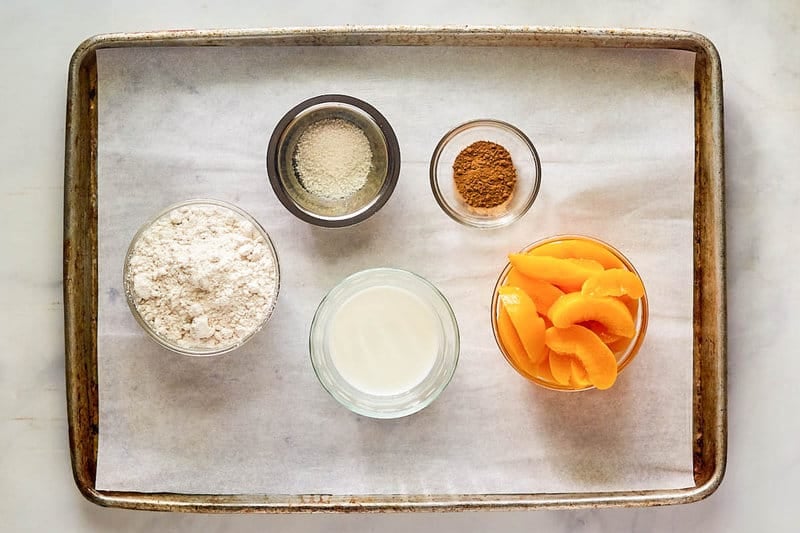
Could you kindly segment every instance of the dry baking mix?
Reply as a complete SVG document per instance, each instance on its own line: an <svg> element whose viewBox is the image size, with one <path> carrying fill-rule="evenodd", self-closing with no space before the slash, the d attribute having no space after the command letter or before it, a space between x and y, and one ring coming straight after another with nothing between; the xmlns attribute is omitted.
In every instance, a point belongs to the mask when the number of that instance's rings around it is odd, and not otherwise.
<svg viewBox="0 0 800 533"><path fill-rule="evenodd" d="M239 344L250 335L264 322L274 305L278 280L277 268L269 245L263 235L249 219L232 210L215 204L198 204L177 207L156 220L142 232L132 248L127 265L127 285L134 304L141 317L159 337L182 348L202 350L209 349L224 349Z"/></svg>

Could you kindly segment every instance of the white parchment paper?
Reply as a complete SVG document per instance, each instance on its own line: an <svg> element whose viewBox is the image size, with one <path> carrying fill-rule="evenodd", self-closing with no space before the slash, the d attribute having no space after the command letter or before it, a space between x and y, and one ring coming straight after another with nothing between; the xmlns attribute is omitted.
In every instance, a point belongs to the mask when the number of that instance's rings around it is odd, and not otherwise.
<svg viewBox="0 0 800 533"><path fill-rule="evenodd" d="M98 346L100 418L97 489L205 493L512 493L674 488L692 485L691 407L692 337L693 55L685 52L569 49L400 47L248 47L119 49L99 50L99 287ZM650 296L650 329L640 354L609 392L552 393L529 384L509 367L494 344L489 317L491 290L508 252L558 232L595 235L619 247L639 268ZM273 320L249 344L234 353L214 358L189 358L169 353L147 338L130 314L121 291L124 252L140 224L168 204L195 197L212 197L234 202L255 216L272 235L281 261L281 293ZM384 422L358 417L339 405L318 385L307 354L307 335L314 310L328 289L353 271L380 265L410 269L434 282L451 302L461 327L462 352L451 386L428 409L405 419ZM278 119L297 102L322 93L347 93L374 104L394 126L402 151L402 168L395 194L378 214L357 227L329 231L302 223L280 206L266 180L266 143ZM488 117L509 121L530 135L542 158L543 184L532 211L512 226L490 232L466 228L449 219L433 200L428 181L429 157L442 134L462 121Z"/></svg>

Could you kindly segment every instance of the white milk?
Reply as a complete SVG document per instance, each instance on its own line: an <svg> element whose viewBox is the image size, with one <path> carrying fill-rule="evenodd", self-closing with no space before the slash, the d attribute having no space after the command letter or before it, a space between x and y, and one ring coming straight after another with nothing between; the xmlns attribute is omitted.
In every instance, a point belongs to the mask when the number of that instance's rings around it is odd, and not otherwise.
<svg viewBox="0 0 800 533"><path fill-rule="evenodd" d="M329 342L331 358L334 365L343 378L354 387L365 393L377 395L391 395L406 392L422 381L429 373L435 362L440 345L441 331L438 317L426 302L407 290L388 286L378 286L365 289L353 295L341 305L331 320Z"/></svg>

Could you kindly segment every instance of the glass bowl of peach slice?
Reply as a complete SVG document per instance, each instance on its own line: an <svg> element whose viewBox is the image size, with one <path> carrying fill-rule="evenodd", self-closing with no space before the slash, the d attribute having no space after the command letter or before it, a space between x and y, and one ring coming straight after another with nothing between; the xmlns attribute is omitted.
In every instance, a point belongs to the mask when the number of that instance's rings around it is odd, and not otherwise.
<svg viewBox="0 0 800 533"><path fill-rule="evenodd" d="M619 374L635 358L645 338L649 311L647 295L641 277L631 262L619 251L607 243L590 237L577 235L560 235L535 242L517 253L509 254L509 262L500 275L494 289L491 310L492 327L497 344L508 363L521 375L540 386L561 391L603 390L612 387Z"/></svg>

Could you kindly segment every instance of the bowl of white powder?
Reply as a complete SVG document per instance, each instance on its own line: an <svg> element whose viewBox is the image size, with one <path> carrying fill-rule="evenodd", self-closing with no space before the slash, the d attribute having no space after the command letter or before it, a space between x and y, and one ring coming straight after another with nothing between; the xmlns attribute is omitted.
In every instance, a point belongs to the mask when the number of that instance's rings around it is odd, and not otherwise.
<svg viewBox="0 0 800 533"><path fill-rule="evenodd" d="M340 227L352 225L367 219L379 210L391 196L397 182L400 166L400 154L397 139L387 120L374 107L359 99L344 95L324 95L309 99L292 108L278 123L270 139L267 150L267 171L270 183L278 199L289 211L302 220L322 227Z"/></svg>
<svg viewBox="0 0 800 533"><path fill-rule="evenodd" d="M186 201L170 206L141 227L130 244L124 263L123 284L128 304L134 317L146 332L161 346L178 353L196 356L220 355L240 347L262 329L272 315L278 295L280 278L278 258L270 237L254 218L238 207L222 201L204 199Z"/></svg>

